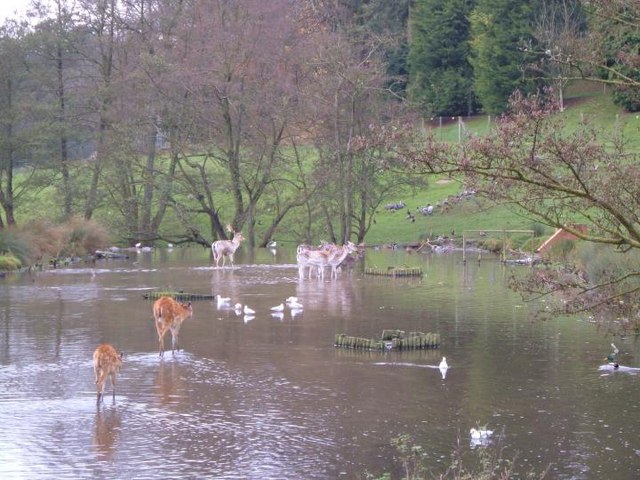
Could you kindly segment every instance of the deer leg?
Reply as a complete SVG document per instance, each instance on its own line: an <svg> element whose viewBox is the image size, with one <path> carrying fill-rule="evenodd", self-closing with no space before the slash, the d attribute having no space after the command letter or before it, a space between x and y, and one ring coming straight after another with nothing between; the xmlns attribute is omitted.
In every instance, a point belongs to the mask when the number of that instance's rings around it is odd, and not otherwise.
<svg viewBox="0 0 640 480"><path fill-rule="evenodd" d="M159 356L162 357L163 357L164 353L164 334L159 333Z"/></svg>
<svg viewBox="0 0 640 480"><path fill-rule="evenodd" d="M104 394L104 390L107 377L107 373L101 368L100 367L99 375L96 380L97 390L97 403L99 403L103 398Z"/></svg>
<svg viewBox="0 0 640 480"><path fill-rule="evenodd" d="M112 397L112 398L115 403L116 380L116 374L114 370L112 373L111 371L111 381L113 390Z"/></svg>
<svg viewBox="0 0 640 480"><path fill-rule="evenodd" d="M175 355L175 350L179 350L179 329L173 329L172 327L171 331L172 335L172 355L176 356Z"/></svg>

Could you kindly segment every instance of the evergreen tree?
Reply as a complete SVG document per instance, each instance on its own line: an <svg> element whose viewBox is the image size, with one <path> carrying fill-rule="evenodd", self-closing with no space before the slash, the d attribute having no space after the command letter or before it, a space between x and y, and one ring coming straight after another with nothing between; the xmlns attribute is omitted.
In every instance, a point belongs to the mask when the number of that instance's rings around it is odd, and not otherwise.
<svg viewBox="0 0 640 480"><path fill-rule="evenodd" d="M474 73L474 91L486 113L494 114L501 113L506 108L509 97L515 90L532 91L536 86L526 73L527 66L533 62L533 58L522 48L533 43L532 30L535 3L522 0L477 0L477 4L471 15L471 61Z"/></svg>
<svg viewBox="0 0 640 480"><path fill-rule="evenodd" d="M409 60L410 88L412 99L421 105L425 113L431 115L459 115L472 113L475 109L476 103L472 88L473 70L468 60L470 48L469 42L470 34L469 14L476 0L416 0L412 10Z"/></svg>
<svg viewBox="0 0 640 480"><path fill-rule="evenodd" d="M407 59L408 51L407 29L410 0L395 0L391 3L387 0L364 0L355 13L357 17L356 28L363 38L368 38L368 43L382 42L383 54L382 56L385 62L388 88L397 95L404 97L408 75Z"/></svg>
<svg viewBox="0 0 640 480"><path fill-rule="evenodd" d="M612 97L615 104L630 112L640 111L640 49L640 33L637 29L640 25L640 3L633 6L622 4L618 6L612 5L608 16L599 16L592 12L592 28L602 40L601 45L604 57L603 64L599 71L601 78L613 84L613 90Z"/></svg>

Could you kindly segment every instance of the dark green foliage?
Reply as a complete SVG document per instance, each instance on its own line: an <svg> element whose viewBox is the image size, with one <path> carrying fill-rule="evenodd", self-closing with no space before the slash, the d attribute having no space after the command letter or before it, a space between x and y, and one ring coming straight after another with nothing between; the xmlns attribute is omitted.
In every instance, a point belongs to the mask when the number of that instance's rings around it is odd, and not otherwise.
<svg viewBox="0 0 640 480"><path fill-rule="evenodd" d="M612 97L615 104L620 106L630 112L635 112L640 111L640 89L636 87L640 82L640 68L636 65L622 61L622 59L634 57L638 58L640 54L640 32L635 31L623 32L619 37L610 38L610 42L606 46L608 59L608 63L611 69L615 71L616 75L631 78L631 82L616 85L613 92ZM635 80L636 86L632 83Z"/></svg>
<svg viewBox="0 0 640 480"><path fill-rule="evenodd" d="M522 46L532 44L532 25L534 10L531 2L507 0L478 0L476 7L471 15L472 53L471 62L474 69L474 86L475 92L485 112L491 114L498 114L506 109L509 97L516 90L527 92L533 91L537 85L526 74L526 66L532 63L532 59Z"/></svg>
<svg viewBox="0 0 640 480"><path fill-rule="evenodd" d="M382 41L384 52L383 57L386 64L387 85L389 89L399 96L404 96L408 74L407 58L409 49L407 41L407 28L410 0L395 0L391 3L387 0L370 0L364 2L357 8L356 27L364 37L372 38L376 41Z"/></svg>
<svg viewBox="0 0 640 480"><path fill-rule="evenodd" d="M475 111L476 103L472 88L472 68L469 62L470 43L470 25L468 17L476 0L417 0L412 11L411 34L411 43L409 57L410 82L412 99L421 105L424 112L428 115L469 115Z"/></svg>

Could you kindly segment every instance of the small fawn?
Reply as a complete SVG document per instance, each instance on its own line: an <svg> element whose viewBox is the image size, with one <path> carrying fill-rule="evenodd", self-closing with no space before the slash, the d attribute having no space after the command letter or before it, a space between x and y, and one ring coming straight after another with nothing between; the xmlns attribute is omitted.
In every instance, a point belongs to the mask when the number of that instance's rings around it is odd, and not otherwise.
<svg viewBox="0 0 640 480"><path fill-rule="evenodd" d="M180 303L170 297L164 296L155 301L153 307L153 313L159 340L159 354L161 358L164 354L164 336L169 329L172 335L172 354L175 355L175 351L178 347L179 330L183 321L192 316L193 312L191 303L186 304Z"/></svg>
<svg viewBox="0 0 640 480"><path fill-rule="evenodd" d="M95 381L97 389L97 402L103 399L106 380L110 376L113 389L113 399L115 402L115 394L116 376L122 365L122 353L118 353L112 345L108 344L100 344L93 353L93 361L95 377Z"/></svg>
<svg viewBox="0 0 640 480"><path fill-rule="evenodd" d="M232 267L234 262L234 254L244 239L242 233L236 232L229 228L233 232L233 236L232 240L219 240L212 243L211 247L215 263L218 268L220 259L222 258L224 268L226 261L226 257L229 257Z"/></svg>

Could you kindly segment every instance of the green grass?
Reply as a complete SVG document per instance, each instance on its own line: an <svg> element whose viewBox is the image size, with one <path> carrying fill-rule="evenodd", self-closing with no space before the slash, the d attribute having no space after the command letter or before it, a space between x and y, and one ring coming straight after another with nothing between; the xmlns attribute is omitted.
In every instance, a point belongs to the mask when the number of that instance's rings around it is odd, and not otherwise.
<svg viewBox="0 0 640 480"><path fill-rule="evenodd" d="M427 237L436 237L440 235L449 235L453 230L459 237L464 230L518 230L541 229L532 220L503 206L491 206L476 199L462 201L447 213L436 212L431 216L426 217L416 211L416 207L443 200L449 196L459 193L463 188L459 182L440 184L434 179L425 191L416 196L397 194L387 199L387 203L404 200L408 208L416 217L416 222L412 223L406 218L407 210L392 213L380 208L376 215L376 223L371 229L366 239L367 244L400 243L418 242ZM617 133L622 133L630 151L640 151L640 115L633 113L626 113L612 103L610 95L604 93L601 85L581 82L568 89L567 100L567 109L561 115L565 116L567 132L575 130L582 122L586 121L605 137ZM438 118L424 124L426 129L437 139L452 142L458 142L459 127L456 119L443 119L443 128L439 127ZM463 121L467 132L480 135L487 132L491 125L487 116L464 117ZM529 236L513 234L514 246L521 246L528 241ZM554 231L548 227L542 232L536 232L546 237Z"/></svg>
<svg viewBox="0 0 640 480"><path fill-rule="evenodd" d="M406 209L394 212L379 209L376 215L376 222L365 239L367 244L380 244L396 242L401 244L419 242L427 238L435 238L439 236L451 236L452 231L459 239L465 230L527 230L534 229L534 221L509 209L505 206L494 206L474 196L466 197L457 203L450 203L451 207L447 212L441 207L435 208L433 215L425 216L418 211L416 207L440 202L457 194L461 188L459 183L454 181L444 184L433 181L422 195L403 199L407 205ZM509 234L518 245L530 239L529 235ZM416 220L413 224L407 217L407 209L414 214ZM544 231L543 235L551 234L553 230L549 228Z"/></svg>

